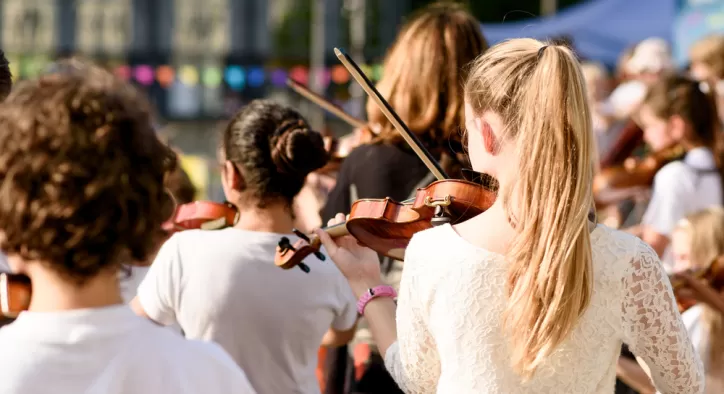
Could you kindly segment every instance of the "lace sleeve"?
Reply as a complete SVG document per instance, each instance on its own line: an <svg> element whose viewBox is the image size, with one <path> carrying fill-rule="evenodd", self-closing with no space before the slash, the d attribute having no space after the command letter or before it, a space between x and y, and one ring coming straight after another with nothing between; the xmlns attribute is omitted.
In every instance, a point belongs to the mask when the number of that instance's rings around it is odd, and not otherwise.
<svg viewBox="0 0 724 394"><path fill-rule="evenodd" d="M416 394L435 393L440 372L436 347L427 327L424 300L429 295L419 284L419 278L416 272L417 262L413 262L410 253L413 248L408 247L398 294L398 301L396 313L397 329L397 341L388 348L385 354L385 366L402 391L408 394Z"/></svg>
<svg viewBox="0 0 724 394"><path fill-rule="evenodd" d="M652 248L638 239L637 249L628 271L624 277L623 322L624 340L635 355L643 359L650 369L650 375L657 389L663 394L695 394L704 393L704 375L702 362L696 355L678 310L670 283L658 257Z"/></svg>

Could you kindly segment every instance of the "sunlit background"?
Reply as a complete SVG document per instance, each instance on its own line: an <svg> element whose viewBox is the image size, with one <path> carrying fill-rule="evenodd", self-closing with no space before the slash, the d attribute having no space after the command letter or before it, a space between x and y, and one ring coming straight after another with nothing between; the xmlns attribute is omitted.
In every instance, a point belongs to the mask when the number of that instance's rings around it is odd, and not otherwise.
<svg viewBox="0 0 724 394"><path fill-rule="evenodd" d="M363 117L364 96L332 54L333 47L343 47L358 61L369 76L377 80L383 72L380 62L404 18L431 1L413 0L0 0L0 39L16 79L32 77L44 71L55 58L73 55L87 57L107 66L146 91L156 106L159 131L184 153L185 165L205 195L199 197L216 197L214 155L219 123L246 101L261 97L271 97L294 105L305 113L316 127L340 135L350 131L349 127L288 90L285 83L287 76L311 86L355 116ZM711 30L721 30L724 25L724 0L472 0L464 2L481 22L485 35L493 42L515 36L532 36L570 41L582 57L597 60L612 68L621 50L649 36L661 36L681 46Z"/></svg>

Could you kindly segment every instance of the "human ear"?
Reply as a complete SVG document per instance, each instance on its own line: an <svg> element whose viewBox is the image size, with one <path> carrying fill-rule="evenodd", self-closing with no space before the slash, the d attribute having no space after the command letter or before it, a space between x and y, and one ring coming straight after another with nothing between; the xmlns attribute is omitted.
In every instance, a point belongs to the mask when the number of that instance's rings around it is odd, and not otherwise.
<svg viewBox="0 0 724 394"><path fill-rule="evenodd" d="M686 123L682 117L678 115L674 115L670 117L669 122L670 136L677 141L681 140L685 137L686 129Z"/></svg>
<svg viewBox="0 0 724 394"><path fill-rule="evenodd" d="M230 161L226 160L223 165L223 172L222 176L225 184L232 190L242 190L244 185L243 177L234 164Z"/></svg>
<svg viewBox="0 0 724 394"><path fill-rule="evenodd" d="M497 139L493 132L492 128L488 122L481 118L476 118L475 121L476 127L480 134L482 139L484 148L485 148L486 152L493 155L497 153Z"/></svg>

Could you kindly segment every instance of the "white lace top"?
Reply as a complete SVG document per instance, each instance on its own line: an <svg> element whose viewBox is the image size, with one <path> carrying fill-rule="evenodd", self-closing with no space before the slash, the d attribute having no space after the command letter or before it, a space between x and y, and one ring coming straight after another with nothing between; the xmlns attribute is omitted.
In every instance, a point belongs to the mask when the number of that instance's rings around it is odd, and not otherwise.
<svg viewBox="0 0 724 394"><path fill-rule="evenodd" d="M418 233L408 246L399 293L397 313L398 340L387 351L385 361L388 370L405 393L504 393L508 394L539 393L610 394L614 392L616 363L623 341L650 366L654 382L659 391L668 394L704 393L704 376L701 361L696 357L675 303L670 283L655 252L638 238L600 225L591 234L593 255L594 287L590 305L571 334L544 363L529 382L524 384L510 366L508 343L502 329L501 318L506 302L505 284L507 272L503 256L475 247L459 237L451 226L447 225Z"/></svg>

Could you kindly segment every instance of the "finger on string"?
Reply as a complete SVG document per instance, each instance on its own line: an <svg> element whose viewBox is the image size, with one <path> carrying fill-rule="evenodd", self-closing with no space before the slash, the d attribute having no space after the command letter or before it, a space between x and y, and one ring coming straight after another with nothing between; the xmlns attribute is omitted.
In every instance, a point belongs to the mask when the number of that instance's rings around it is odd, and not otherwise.
<svg viewBox="0 0 724 394"><path fill-rule="evenodd" d="M347 217L346 215L342 213L339 213L335 216L336 224L343 223L345 222Z"/></svg>
<svg viewBox="0 0 724 394"><path fill-rule="evenodd" d="M336 254L336 253L339 248L335 241L330 237L328 233L323 230L319 229L315 229L314 232L319 238L322 244L329 254L332 255Z"/></svg>

